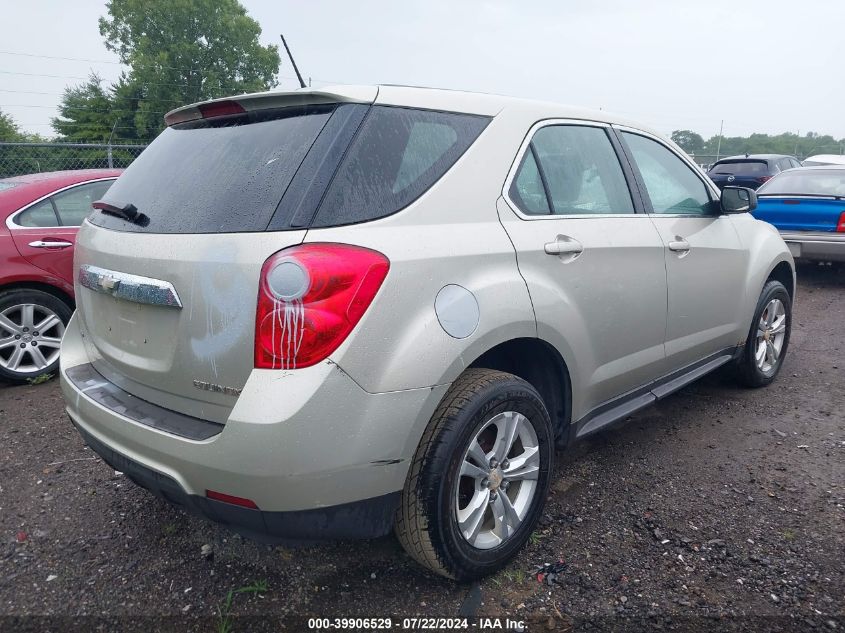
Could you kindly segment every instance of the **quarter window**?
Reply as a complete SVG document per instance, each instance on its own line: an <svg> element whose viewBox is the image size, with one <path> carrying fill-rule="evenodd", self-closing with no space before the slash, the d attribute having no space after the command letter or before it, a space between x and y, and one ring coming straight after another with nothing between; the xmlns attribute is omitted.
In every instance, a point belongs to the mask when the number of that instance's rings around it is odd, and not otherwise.
<svg viewBox="0 0 845 633"><path fill-rule="evenodd" d="M644 182L654 213L707 215L711 213L711 200L706 187L690 167L675 154L659 143L643 136L626 132L621 133L626 141Z"/></svg>
<svg viewBox="0 0 845 633"><path fill-rule="evenodd" d="M523 212L530 214L550 214L548 201L532 148L525 152L522 164L511 186L510 196Z"/></svg>
<svg viewBox="0 0 845 633"><path fill-rule="evenodd" d="M430 188L446 173L477 138L490 121L488 117L465 114L375 105L368 114L338 169L322 201L311 226L315 228L357 223L385 217L409 205Z"/></svg>
<svg viewBox="0 0 845 633"><path fill-rule="evenodd" d="M531 215L546 214L565 215L634 213L634 209L630 193L619 161L605 130L597 127L569 125L550 125L536 131L510 189L510 196L523 212Z"/></svg>
<svg viewBox="0 0 845 633"><path fill-rule="evenodd" d="M14 220L15 223L24 227L52 227L59 226L58 218L54 210L53 206L48 198L29 208L18 215Z"/></svg>
<svg viewBox="0 0 845 633"><path fill-rule="evenodd" d="M52 198L63 226L79 226L93 210L92 203L102 198L113 182L112 180L84 184L56 194Z"/></svg>

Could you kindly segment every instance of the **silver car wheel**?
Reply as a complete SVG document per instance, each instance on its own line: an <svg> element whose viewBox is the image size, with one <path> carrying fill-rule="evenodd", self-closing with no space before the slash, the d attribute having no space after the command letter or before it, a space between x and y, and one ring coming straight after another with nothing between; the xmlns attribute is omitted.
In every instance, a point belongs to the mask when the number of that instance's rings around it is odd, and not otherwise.
<svg viewBox="0 0 845 633"><path fill-rule="evenodd" d="M65 330L65 325L57 314L48 308L35 304L19 304L7 308L0 313L0 367L9 371L21 374L37 374L52 365L59 357L61 340Z"/></svg>
<svg viewBox="0 0 845 633"><path fill-rule="evenodd" d="M461 534L470 545L479 549L488 549L499 546L515 534L527 514L535 497L540 466L539 438L529 420L522 413L507 411L496 415L481 426L472 439L462 459L460 473L455 486L455 517Z"/></svg>
<svg viewBox="0 0 845 633"><path fill-rule="evenodd" d="M756 339L755 356L757 367L765 374L769 374L774 371L778 364L786 335L787 316L785 307L780 299L775 298L768 303L761 314L758 324Z"/></svg>

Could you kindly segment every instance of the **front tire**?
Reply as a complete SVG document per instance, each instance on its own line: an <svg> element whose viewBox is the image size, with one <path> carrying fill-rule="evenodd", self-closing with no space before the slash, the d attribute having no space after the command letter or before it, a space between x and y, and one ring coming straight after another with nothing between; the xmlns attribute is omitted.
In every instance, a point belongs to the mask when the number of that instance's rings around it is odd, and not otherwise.
<svg viewBox="0 0 845 633"><path fill-rule="evenodd" d="M399 541L413 558L436 573L460 581L472 580L499 571L518 553L536 526L547 496L554 455L552 426L548 412L539 394L529 383L511 374L487 369L469 369L452 385L430 421L411 464L395 526Z"/></svg>
<svg viewBox="0 0 845 633"><path fill-rule="evenodd" d="M787 351L791 331L792 317L792 307L790 295L781 282L769 281L764 287L759 299L745 345L737 366L739 382L748 387L755 388L766 386L774 380L780 370Z"/></svg>
<svg viewBox="0 0 845 633"><path fill-rule="evenodd" d="M0 292L0 379L20 383L57 371L59 363L59 350L65 327L72 315L72 310L66 303L53 295L39 290L21 288Z"/></svg>

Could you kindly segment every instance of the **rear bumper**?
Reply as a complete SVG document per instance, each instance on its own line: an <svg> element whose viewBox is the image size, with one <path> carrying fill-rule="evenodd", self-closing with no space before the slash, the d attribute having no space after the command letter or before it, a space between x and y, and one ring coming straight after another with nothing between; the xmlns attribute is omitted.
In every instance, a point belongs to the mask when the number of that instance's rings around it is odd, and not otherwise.
<svg viewBox="0 0 845 633"><path fill-rule="evenodd" d="M794 258L828 261L845 261L845 233L819 232L781 231L781 236L791 251Z"/></svg>
<svg viewBox="0 0 845 633"><path fill-rule="evenodd" d="M122 455L88 433L70 417L86 444L114 469L122 472L139 485L161 498L195 515L226 526L233 531L255 540L270 543L300 543L331 539L362 539L378 537L391 531L395 511L400 501L400 491L357 502L310 510L282 512L265 511L247 508L193 494L188 494L176 481Z"/></svg>
<svg viewBox="0 0 845 633"><path fill-rule="evenodd" d="M75 315L67 327L62 349L60 378L69 416L88 444L119 470L140 473L132 478L157 494L196 513L257 538L311 540L376 536L390 529L390 517L419 438L448 386L375 394L364 391L336 365L328 362L293 371L254 370L224 425L214 435L192 436L185 420L168 419L173 412L131 396L98 374L80 383L79 372L91 361ZM259 510L252 510L206 498L207 490L252 500Z"/></svg>

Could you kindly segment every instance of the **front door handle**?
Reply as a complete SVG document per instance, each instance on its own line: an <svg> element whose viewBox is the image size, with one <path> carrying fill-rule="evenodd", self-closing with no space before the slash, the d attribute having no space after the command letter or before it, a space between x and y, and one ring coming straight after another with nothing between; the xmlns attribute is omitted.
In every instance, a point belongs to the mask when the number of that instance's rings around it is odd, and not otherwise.
<svg viewBox="0 0 845 633"><path fill-rule="evenodd" d="M558 235L555 241L544 244L544 252L551 255L577 255L583 252L583 245L576 240L568 236L562 235Z"/></svg>
<svg viewBox="0 0 845 633"><path fill-rule="evenodd" d="M676 236L676 239L668 242L668 248L672 251L682 253L688 252L690 250L690 246L689 242L682 238Z"/></svg>
<svg viewBox="0 0 845 633"><path fill-rule="evenodd" d="M51 241L37 240L29 243L28 245L33 248L61 249L73 246L72 242L62 241Z"/></svg>

